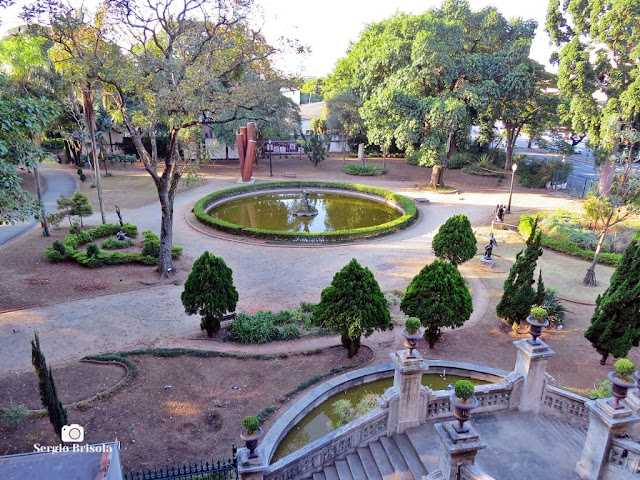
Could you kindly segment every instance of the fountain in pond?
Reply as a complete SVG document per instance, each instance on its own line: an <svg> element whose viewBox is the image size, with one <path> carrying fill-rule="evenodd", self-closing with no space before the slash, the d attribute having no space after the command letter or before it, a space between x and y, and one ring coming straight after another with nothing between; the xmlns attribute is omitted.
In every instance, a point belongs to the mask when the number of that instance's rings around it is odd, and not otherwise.
<svg viewBox="0 0 640 480"><path fill-rule="evenodd" d="M304 197L301 201L296 203L295 208L293 215L301 217L313 217L318 215L318 210L311 204L310 197L310 193L306 190L302 190Z"/></svg>

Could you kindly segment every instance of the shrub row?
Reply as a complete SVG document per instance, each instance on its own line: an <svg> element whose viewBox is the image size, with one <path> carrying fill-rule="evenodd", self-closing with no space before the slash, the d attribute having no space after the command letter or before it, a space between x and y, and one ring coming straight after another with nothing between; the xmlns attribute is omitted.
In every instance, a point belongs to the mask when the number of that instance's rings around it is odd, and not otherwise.
<svg viewBox="0 0 640 480"><path fill-rule="evenodd" d="M200 222L225 232L257 238L298 242L321 242L342 241L379 236L407 227L413 223L418 217L418 210L413 200L383 189L354 184L335 182L317 182L284 181L280 182L270 182L226 189L212 193L202 198L195 204L193 211L196 217ZM278 188L300 189L307 188L316 188L337 189L372 194L383 198L400 206L404 210L405 214L390 222L380 225L355 229L329 232L284 232L262 229L245 227L218 219L212 217L205 212L209 206L216 201L235 196L242 193L247 193Z"/></svg>
<svg viewBox="0 0 640 480"><path fill-rule="evenodd" d="M563 238L555 238L540 232L542 246L558 252L581 258L587 260L593 260L595 253L593 250L588 250L580 248L577 244L569 239ZM520 219L518 230L523 237L528 238L531 233L532 225L534 221L535 215L523 215ZM614 253L601 252L599 256L600 263L615 266L617 266L622 255ZM542 217L542 213L537 216Z"/></svg>
<svg viewBox="0 0 640 480"><path fill-rule="evenodd" d="M250 315L243 312L239 314L233 322L228 327L232 339L241 343L254 344L267 343L271 341L292 339L300 337L304 331L308 331L312 328L311 325L312 314L300 311L286 310L277 313L262 310L253 315Z"/></svg>
<svg viewBox="0 0 640 480"><path fill-rule="evenodd" d="M107 249L111 250L116 249L122 249L133 246L133 241L129 239L121 241L114 237L110 237L103 241L101 245L102 249Z"/></svg>

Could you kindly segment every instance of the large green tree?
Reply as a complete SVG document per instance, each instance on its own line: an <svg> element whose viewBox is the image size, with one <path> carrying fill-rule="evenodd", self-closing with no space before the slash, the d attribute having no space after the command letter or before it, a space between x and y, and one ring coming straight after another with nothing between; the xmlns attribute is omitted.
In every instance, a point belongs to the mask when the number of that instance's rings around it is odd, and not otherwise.
<svg viewBox="0 0 640 480"><path fill-rule="evenodd" d="M598 188L600 194L608 195L613 185L614 173L614 160L618 151L625 146L624 139L611 130L610 116L621 122L637 122L640 114L640 28L640 3L635 0L604 0L591 2L583 0L550 0L548 9L546 28L550 34L552 42L562 50L554 57L558 62L558 86L569 100L568 108L561 113L571 123L573 131L588 134L590 144L602 150L604 159Z"/></svg>
<svg viewBox="0 0 640 480"><path fill-rule="evenodd" d="M335 331L341 335L342 344L348 351L349 358L358 353L360 347L362 334L367 338L376 330L391 330L393 326L385 297L371 271L367 267L363 267L353 258L345 267L335 274L331 284L322 291L320 303L314 308L314 322L327 329Z"/></svg>
<svg viewBox="0 0 640 480"><path fill-rule="evenodd" d="M367 26L356 43L351 46L346 58L339 60L335 70L327 80L327 92L351 87L362 103L360 111L369 135L384 147L392 137L397 146L409 153L419 149L418 161L420 165L433 167L431 185L443 184L443 173L479 112L486 112L502 93L509 90L504 84L515 81L510 72L521 73L525 70L520 64L530 65L527 54L536 26L536 22L517 19L508 21L493 7L472 11L466 0L447 0L441 6L420 15L397 14L389 19Z"/></svg>
<svg viewBox="0 0 640 480"><path fill-rule="evenodd" d="M54 428L56 434L60 439L62 428L67 422L67 411L63 406L61 401L59 400L51 368L47 368L45 357L41 350L37 332L31 342L32 348L32 363L39 381L39 387L40 397L43 405L47 410L50 421Z"/></svg>
<svg viewBox="0 0 640 480"><path fill-rule="evenodd" d="M419 318L425 329L424 338L432 349L441 337L443 328L450 328L454 329L462 326L470 317L473 310L472 298L464 279L455 266L445 260L435 260L434 262L425 266L411 281L400 304L401 310L407 315Z"/></svg>
<svg viewBox="0 0 640 480"><path fill-rule="evenodd" d="M141 160L157 188L161 214L159 270L163 276L174 269L171 253L173 238L173 207L179 181L190 164L190 158L181 151L181 139L193 126L220 124L246 119L244 112L263 109L264 91L282 85L282 79L273 71L268 60L275 51L251 25L247 17L252 6L251 1L231 2L224 0L162 0L154 3L137 0L116 0L109 2L92 18L70 5L57 6L59 1L47 0L48 9L36 6L30 11L32 18L47 23L63 39L73 38L88 25L100 25L101 29L92 31L96 38L94 50L83 50L81 57L69 53L68 61L91 66L93 75L100 81L110 104L126 127ZM164 155L159 155L157 132L161 126L167 129L167 149Z"/></svg>
<svg viewBox="0 0 640 480"><path fill-rule="evenodd" d="M534 275L537 264L537 259L542 255L541 236L537 229L537 217L532 226L531 233L526 242L525 248L516 255L516 260L510 270L503 287L503 295L496 308L497 316L514 324L523 321L529 315L531 307L534 303L536 298L536 291L533 287L535 282Z"/></svg>
<svg viewBox="0 0 640 480"><path fill-rule="evenodd" d="M206 330L209 337L220 330L220 322L226 312L235 310L238 299L238 293L233 284L232 271L221 258L214 256L206 250L194 263L192 270L185 283L184 290L181 295L181 300L185 308L185 312L189 315L197 314L201 315L201 329Z"/></svg>
<svg viewBox="0 0 640 480"><path fill-rule="evenodd" d="M611 279L611 283L605 292L596 299L596 308L591 320L591 324L584 334L602 357L600 363L604 365L609 354L619 357L625 357L628 353L632 346L639 346L640 340L640 234L637 234L627 247Z"/></svg>
<svg viewBox="0 0 640 480"><path fill-rule="evenodd" d="M327 125L328 129L341 135L342 144L343 162L345 161L348 148L349 137L357 135L363 131L363 122L359 112L360 102L353 90L348 89L333 96L326 101L327 119Z"/></svg>
<svg viewBox="0 0 640 480"><path fill-rule="evenodd" d="M459 214L451 217L442 225L433 239L432 246L436 257L447 260L456 266L469 260L474 257L477 252L477 241L474 234L469 220L467 216L463 214Z"/></svg>

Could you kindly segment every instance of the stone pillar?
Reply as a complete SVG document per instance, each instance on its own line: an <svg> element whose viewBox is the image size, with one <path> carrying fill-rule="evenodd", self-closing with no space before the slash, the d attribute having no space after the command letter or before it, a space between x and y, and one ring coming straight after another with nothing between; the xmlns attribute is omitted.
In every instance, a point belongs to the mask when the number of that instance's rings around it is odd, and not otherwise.
<svg viewBox="0 0 640 480"><path fill-rule="evenodd" d="M590 410L589 425L586 438L581 457L576 466L576 472L581 479L600 480L606 464L612 438L627 433L632 426L637 423L640 419L628 406L620 404L624 406L616 410L609 403L610 399L600 399L585 402L585 406Z"/></svg>
<svg viewBox="0 0 640 480"><path fill-rule="evenodd" d="M639 389L635 388L629 390L627 396L625 400L626 404L637 414L640 416L640 402ZM640 439L640 422L636 422L638 423L633 424L629 431L629 434L632 439Z"/></svg>
<svg viewBox="0 0 640 480"><path fill-rule="evenodd" d="M414 350L414 358L407 358L406 349L389 354L395 366L394 384L385 395L389 398L389 405L390 411L388 425L388 431L389 435L400 434L409 428L419 426L421 422L422 398L427 398L427 391L422 385L422 375L424 371L423 359L419 353Z"/></svg>
<svg viewBox="0 0 640 480"><path fill-rule="evenodd" d="M523 412L528 412L539 413L547 386L546 365L549 357L553 356L555 353L546 343L538 339L537 344L532 344L529 339L523 339L518 341L513 342L517 349L517 357L515 371L524 377L524 381L521 395L519 403L519 410Z"/></svg>
<svg viewBox="0 0 640 480"><path fill-rule="evenodd" d="M263 446L259 445L256 450L258 456L255 458L249 458L249 450L246 448L239 448L237 452L238 470L239 480L263 480L264 476L264 472L268 466L268 462L266 460L266 456Z"/></svg>
<svg viewBox="0 0 640 480"><path fill-rule="evenodd" d="M487 445L479 439L479 435L471 424L467 421L468 433L457 433L451 422L442 422L435 425L436 430L440 437L442 447L439 462L439 469L442 473L445 480L457 480L459 477L459 468L463 465L474 465L477 453L480 449L484 449Z"/></svg>

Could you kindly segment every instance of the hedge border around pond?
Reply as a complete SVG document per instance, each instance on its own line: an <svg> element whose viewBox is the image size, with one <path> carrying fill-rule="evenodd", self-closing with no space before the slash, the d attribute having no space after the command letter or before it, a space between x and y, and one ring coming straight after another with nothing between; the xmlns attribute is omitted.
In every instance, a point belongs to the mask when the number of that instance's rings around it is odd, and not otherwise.
<svg viewBox="0 0 640 480"><path fill-rule="evenodd" d="M554 238L540 232L541 238L541 243L543 247L565 254L592 261L596 252L590 250L582 249L574 243L568 240ZM518 225L518 232L526 238L530 235L534 219L536 215L522 215ZM601 252L598 259L599 263L609 265L616 267L621 259L621 255L616 253ZM546 214L540 211L537 216L541 218Z"/></svg>
<svg viewBox="0 0 640 480"><path fill-rule="evenodd" d="M418 218L418 210L413 200L406 197L387 190L362 185L338 182L306 181L275 181L230 188L214 192L202 198L194 205L193 212L198 221L223 232L269 240L280 240L299 243L341 242L363 238L371 238L391 233L409 226ZM276 189L296 189L311 188L335 189L370 194L380 197L397 205L404 210L405 214L390 222L375 226L349 230L344 230L329 232L284 232L254 228L248 228L212 217L205 212L210 205L216 201L235 196L241 194Z"/></svg>

